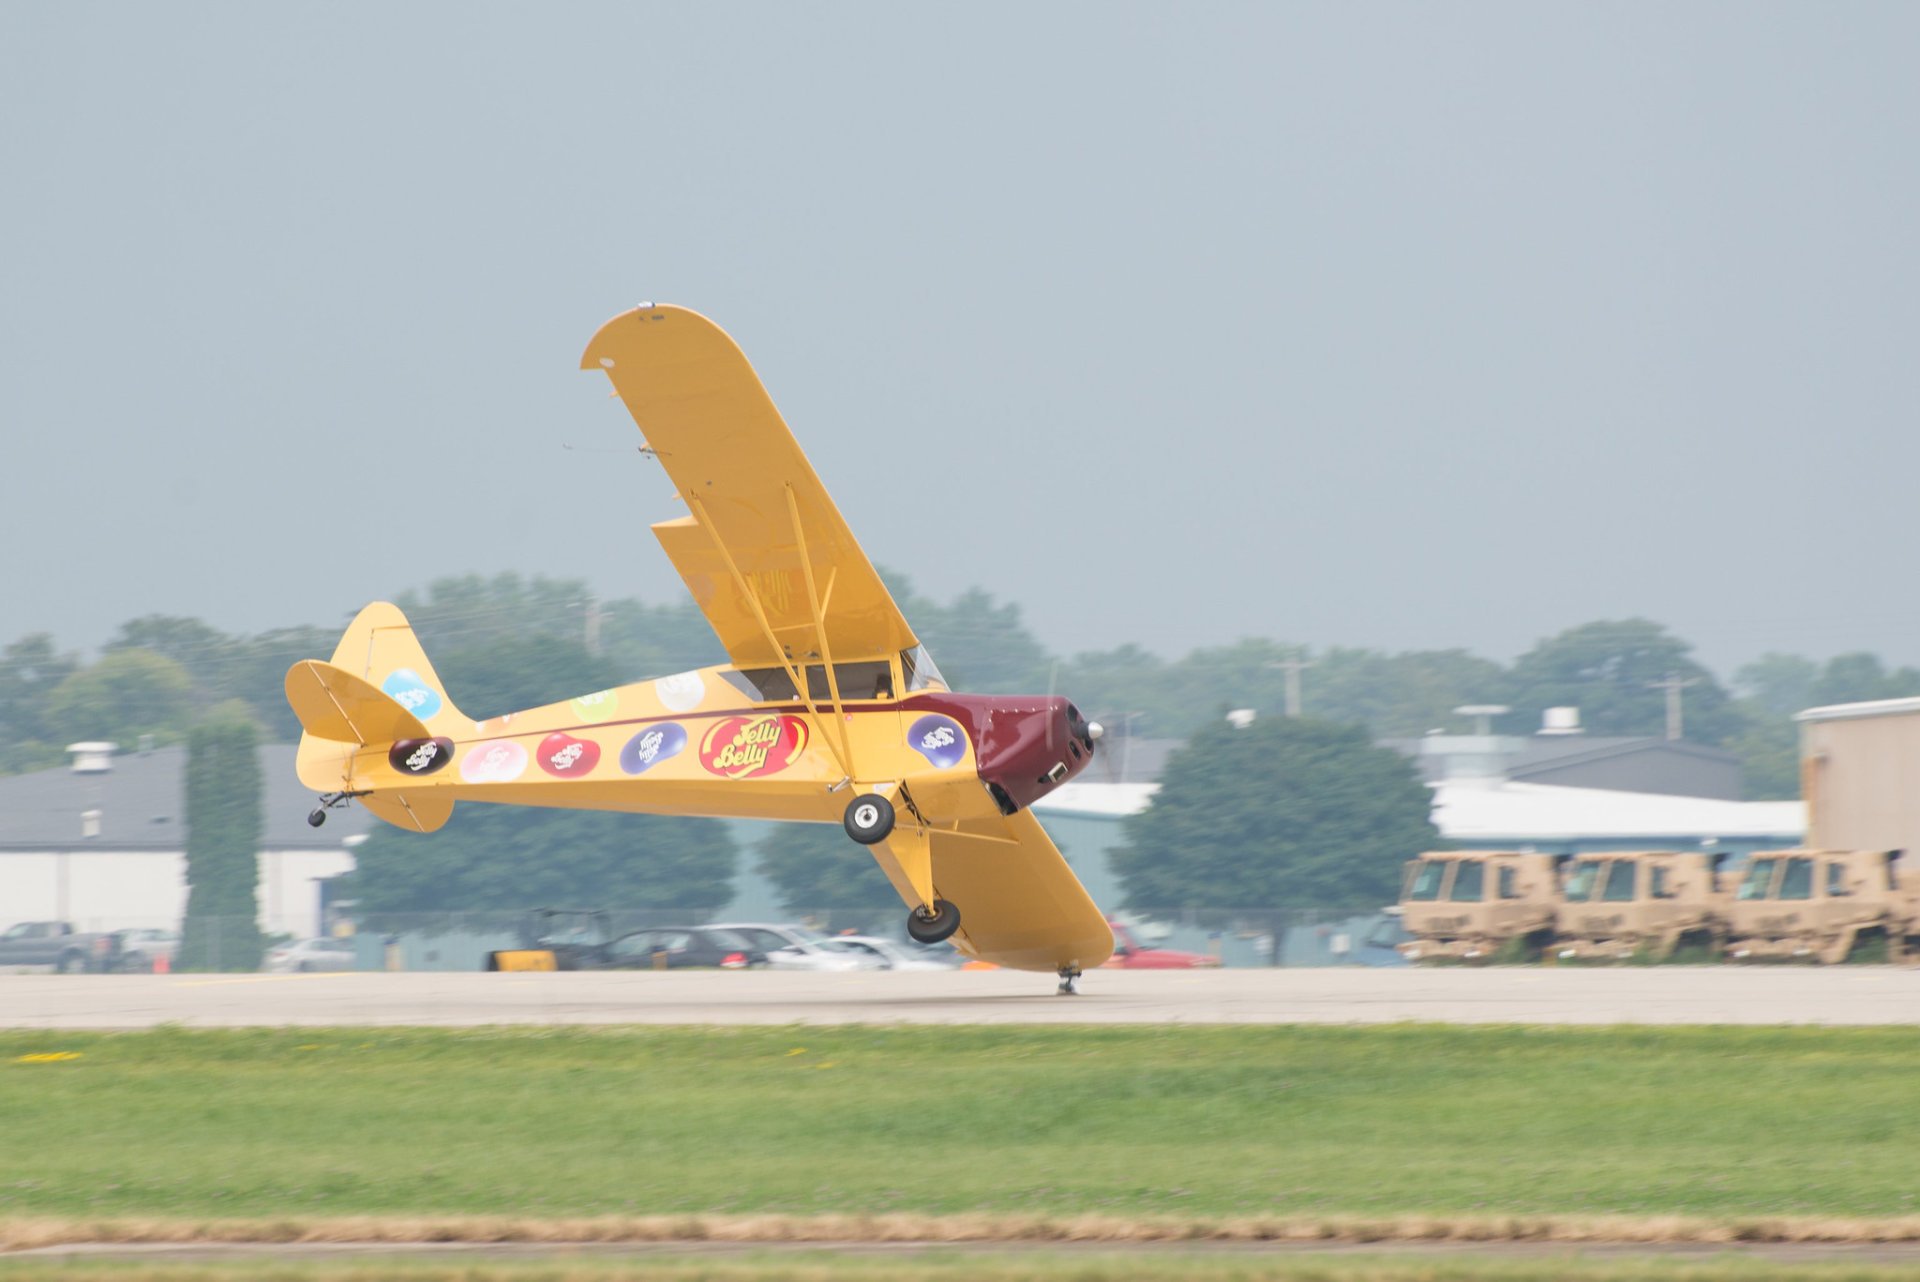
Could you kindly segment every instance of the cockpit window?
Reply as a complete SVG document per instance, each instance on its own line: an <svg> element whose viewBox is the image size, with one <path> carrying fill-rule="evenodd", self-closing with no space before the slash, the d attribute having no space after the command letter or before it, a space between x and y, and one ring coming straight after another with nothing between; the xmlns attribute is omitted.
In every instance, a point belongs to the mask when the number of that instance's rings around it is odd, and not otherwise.
<svg viewBox="0 0 1920 1282"><path fill-rule="evenodd" d="M869 661L833 665L841 699L846 702L861 702L894 697L891 664L885 661ZM773 667L722 671L723 679L747 696L761 702L797 702L799 697L786 668ZM824 665L810 664L804 668L810 697L817 703L831 698Z"/></svg>
<svg viewBox="0 0 1920 1282"><path fill-rule="evenodd" d="M945 690L950 688L924 645L920 645L901 653L902 670L905 676L908 693L932 687Z"/></svg>

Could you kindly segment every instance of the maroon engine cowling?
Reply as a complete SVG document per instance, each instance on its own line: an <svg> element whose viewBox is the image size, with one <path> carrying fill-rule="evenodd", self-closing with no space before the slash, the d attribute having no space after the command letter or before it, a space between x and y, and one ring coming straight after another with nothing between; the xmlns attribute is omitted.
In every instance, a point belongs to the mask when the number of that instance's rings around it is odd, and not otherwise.
<svg viewBox="0 0 1920 1282"><path fill-rule="evenodd" d="M1005 814L1024 808L1082 771L1092 760L1095 744L1086 719L1070 701L1060 696L1002 696L923 692L901 701L902 711L933 711L951 717L965 727L974 745L979 773Z"/></svg>

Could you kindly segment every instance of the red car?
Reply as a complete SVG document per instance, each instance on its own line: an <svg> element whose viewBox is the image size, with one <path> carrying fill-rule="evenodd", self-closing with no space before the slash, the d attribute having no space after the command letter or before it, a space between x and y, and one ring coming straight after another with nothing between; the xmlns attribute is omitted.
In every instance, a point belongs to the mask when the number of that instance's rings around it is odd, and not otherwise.
<svg viewBox="0 0 1920 1282"><path fill-rule="evenodd" d="M1115 937L1115 948L1112 958L1103 965L1108 968L1143 969L1175 969L1217 967L1222 964L1217 957L1182 950L1145 948L1136 941L1126 926L1110 919L1108 923Z"/></svg>

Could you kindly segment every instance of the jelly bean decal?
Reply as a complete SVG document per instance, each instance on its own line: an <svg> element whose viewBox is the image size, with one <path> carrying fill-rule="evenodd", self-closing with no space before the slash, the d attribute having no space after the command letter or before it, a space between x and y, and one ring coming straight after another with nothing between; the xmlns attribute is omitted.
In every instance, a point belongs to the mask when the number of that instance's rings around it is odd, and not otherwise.
<svg viewBox="0 0 1920 1282"><path fill-rule="evenodd" d="M452 740L442 737L428 739L410 738L397 741L389 750L388 759L394 769L408 775L423 776L436 772L451 761L454 753Z"/></svg>
<svg viewBox="0 0 1920 1282"><path fill-rule="evenodd" d="M575 778L586 775L598 764L601 753L600 745L594 741L577 738L562 732L556 732L543 739L536 754L540 767L551 775L563 778Z"/></svg>
<svg viewBox="0 0 1920 1282"><path fill-rule="evenodd" d="M688 744L688 735L684 727L676 723L663 723L646 727L632 737L622 749L619 758L620 767L628 775L639 775L655 765L679 754Z"/></svg>
<svg viewBox="0 0 1920 1282"><path fill-rule="evenodd" d="M612 718L618 710L618 693L612 689L577 697L571 701L572 710L584 722L604 721Z"/></svg>
<svg viewBox="0 0 1920 1282"><path fill-rule="evenodd" d="M523 745L508 739L478 743L468 750L461 762L460 770L463 780L473 783L505 783L519 778L528 765L528 753Z"/></svg>
<svg viewBox="0 0 1920 1282"><path fill-rule="evenodd" d="M403 668L395 671L381 684L384 692L422 721L430 720L441 708L443 701L439 693L427 685L415 671Z"/></svg>
<svg viewBox="0 0 1920 1282"><path fill-rule="evenodd" d="M698 707L705 697L705 688L703 679L698 671L690 671L656 679L653 684L656 696L669 711L680 713L688 712Z"/></svg>
<svg viewBox="0 0 1920 1282"><path fill-rule="evenodd" d="M934 766L943 769L958 765L965 755L968 745L964 732L957 722L943 715L929 714L915 721L908 731L908 743Z"/></svg>
<svg viewBox="0 0 1920 1282"><path fill-rule="evenodd" d="M700 764L711 773L733 779L762 777L782 772L800 757L808 742L808 724L789 714L726 718L714 724L703 737L699 750Z"/></svg>

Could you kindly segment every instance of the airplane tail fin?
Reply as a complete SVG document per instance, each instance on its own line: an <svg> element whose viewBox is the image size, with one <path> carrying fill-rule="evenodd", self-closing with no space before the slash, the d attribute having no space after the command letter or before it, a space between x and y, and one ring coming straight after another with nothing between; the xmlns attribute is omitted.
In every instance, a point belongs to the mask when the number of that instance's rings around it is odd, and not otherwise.
<svg viewBox="0 0 1920 1282"><path fill-rule="evenodd" d="M403 613L390 603L377 602L361 610L339 642L330 662L303 659L289 669L284 686L289 704L304 727L296 765L303 784L323 793L352 792L372 814L402 828L426 832L443 826L454 803L424 780L419 787L366 790L353 782L354 754L364 747L386 747L400 769L419 769L423 775L439 767L432 757L451 753L449 739L473 727L452 704Z"/></svg>

